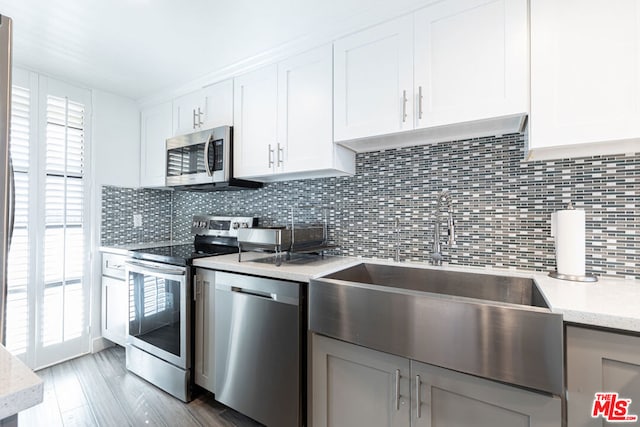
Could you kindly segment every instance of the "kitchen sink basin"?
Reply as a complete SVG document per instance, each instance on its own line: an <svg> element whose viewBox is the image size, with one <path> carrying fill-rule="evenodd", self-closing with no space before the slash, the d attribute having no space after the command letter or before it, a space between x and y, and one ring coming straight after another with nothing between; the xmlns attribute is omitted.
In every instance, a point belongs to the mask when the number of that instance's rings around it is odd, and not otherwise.
<svg viewBox="0 0 640 427"><path fill-rule="evenodd" d="M367 284L392 287L408 290L472 298L491 301L546 308L548 307L541 293L532 279L517 277L469 273L443 270L414 268L388 265L363 263L326 276L324 278Z"/></svg>
<svg viewBox="0 0 640 427"><path fill-rule="evenodd" d="M551 311L534 281L527 278L367 263L362 263L322 277L311 280L309 287L309 329L313 332L414 360L494 380L560 396L563 389L563 315Z"/></svg>

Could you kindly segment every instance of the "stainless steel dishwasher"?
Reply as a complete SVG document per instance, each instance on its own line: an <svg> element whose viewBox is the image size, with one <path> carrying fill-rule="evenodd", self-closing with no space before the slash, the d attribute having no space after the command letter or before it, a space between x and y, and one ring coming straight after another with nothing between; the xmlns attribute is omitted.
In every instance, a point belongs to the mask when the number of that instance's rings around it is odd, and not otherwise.
<svg viewBox="0 0 640 427"><path fill-rule="evenodd" d="M268 426L279 427L302 426L305 418L304 380L303 343L306 329L304 295L304 284L216 271L215 312L215 392L216 400Z"/></svg>

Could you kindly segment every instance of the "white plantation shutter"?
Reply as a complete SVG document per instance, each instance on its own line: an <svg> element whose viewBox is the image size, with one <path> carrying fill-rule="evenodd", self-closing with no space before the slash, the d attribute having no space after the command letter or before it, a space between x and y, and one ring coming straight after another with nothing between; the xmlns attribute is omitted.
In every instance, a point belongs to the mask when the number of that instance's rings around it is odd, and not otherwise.
<svg viewBox="0 0 640 427"><path fill-rule="evenodd" d="M84 154L85 132L85 106L68 98L48 95L46 99L46 141L44 199L45 227L44 244L44 298L42 308L41 339L43 346L58 344L82 336L86 327L85 298L83 282L85 260L84 241Z"/></svg>
<svg viewBox="0 0 640 427"><path fill-rule="evenodd" d="M88 235L88 202L86 158L91 102L91 92L23 70L14 69L12 94L10 151L14 168L16 201L15 226L8 259L8 281L6 348L35 370L89 352L89 288L85 271L90 263L87 249Z"/></svg>
<svg viewBox="0 0 640 427"><path fill-rule="evenodd" d="M28 227L29 205L30 129L31 124L30 89L15 85L12 88L10 151L13 163L15 180L15 225L8 260L8 271L7 286L8 284L6 346L9 351L18 356L25 354L29 346L29 320L30 314L29 307L28 288L30 277L30 257Z"/></svg>

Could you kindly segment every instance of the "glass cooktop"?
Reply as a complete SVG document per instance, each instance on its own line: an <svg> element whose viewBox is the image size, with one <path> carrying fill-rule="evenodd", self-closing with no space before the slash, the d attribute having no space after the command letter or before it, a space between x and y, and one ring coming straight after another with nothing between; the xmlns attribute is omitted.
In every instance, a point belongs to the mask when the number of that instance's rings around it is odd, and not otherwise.
<svg viewBox="0 0 640 427"><path fill-rule="evenodd" d="M196 248L194 244L182 244L178 245L173 245L140 249L132 251L133 258L152 261L160 262L177 265L190 265L192 260L198 258L232 253L237 252L237 248L232 246L218 245L210 245L200 248Z"/></svg>

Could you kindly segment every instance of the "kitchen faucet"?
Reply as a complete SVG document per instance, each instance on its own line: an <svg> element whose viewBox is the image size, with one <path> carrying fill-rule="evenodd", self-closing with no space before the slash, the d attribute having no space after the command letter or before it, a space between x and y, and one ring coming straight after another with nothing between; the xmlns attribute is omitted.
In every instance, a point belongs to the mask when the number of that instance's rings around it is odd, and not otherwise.
<svg viewBox="0 0 640 427"><path fill-rule="evenodd" d="M437 204L435 216L434 231L434 239L431 257L431 263L434 265L442 265L443 260L443 256L441 252L440 220L439 219L442 208L446 204L448 216L447 224L448 228L448 246L455 244L455 229L454 231L455 224L453 218L453 211L451 195L450 191L444 190L437 195Z"/></svg>

